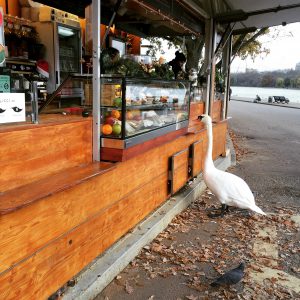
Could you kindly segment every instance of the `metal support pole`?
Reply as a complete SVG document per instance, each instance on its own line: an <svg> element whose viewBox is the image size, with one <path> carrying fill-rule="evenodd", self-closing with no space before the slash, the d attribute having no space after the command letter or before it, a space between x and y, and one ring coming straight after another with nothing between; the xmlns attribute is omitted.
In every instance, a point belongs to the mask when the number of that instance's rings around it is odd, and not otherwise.
<svg viewBox="0 0 300 300"><path fill-rule="evenodd" d="M37 82L35 81L34 80L31 84L32 93L31 100L31 105L32 109L31 116L32 123L37 124L38 124L39 120L38 119L38 95Z"/></svg>
<svg viewBox="0 0 300 300"><path fill-rule="evenodd" d="M5 0L5 12L8 16L9 12L8 0Z"/></svg>
<svg viewBox="0 0 300 300"><path fill-rule="evenodd" d="M213 19L206 20L205 29L205 68L207 76L207 85L204 91L205 107L205 113L211 115L212 115L212 106L214 98L215 80L215 56L214 54L216 46L216 34L215 23Z"/></svg>
<svg viewBox="0 0 300 300"><path fill-rule="evenodd" d="M227 61L226 66L227 64L226 81L226 85L224 98L224 102L225 106L223 110L223 119L227 119L228 111L228 105L230 98L230 68L231 64L232 46L232 36L231 33L228 42L227 48L227 50L228 48L226 58L227 56Z"/></svg>
<svg viewBox="0 0 300 300"><path fill-rule="evenodd" d="M215 53L216 45L216 34L217 36L215 22L212 18L211 23L211 28L212 26L211 33L212 31L211 38L211 47L212 45L211 52L211 58L210 62L211 78L210 90L209 97L209 115L212 116L213 112L213 104L215 97L215 79L216 63L216 59L214 53Z"/></svg>
<svg viewBox="0 0 300 300"><path fill-rule="evenodd" d="M205 25L205 54L204 65L203 69L205 70L206 78L206 86L204 87L203 94L203 98L205 102L205 114L208 114L209 110L209 93L211 82L210 64L211 56L211 29L211 20L213 19L207 19Z"/></svg>
<svg viewBox="0 0 300 300"><path fill-rule="evenodd" d="M101 101L100 97L101 93L100 92L101 84L100 79L101 81L100 74L100 40L101 8L101 0L92 0L92 21L93 51L93 161L100 161L100 113Z"/></svg>
<svg viewBox="0 0 300 300"><path fill-rule="evenodd" d="M229 32L228 41L223 49L222 57L223 55L222 64L222 72L225 76L224 81L225 86L223 103L222 104L222 119L223 121L226 117L226 109L228 102L230 94L229 92L230 90L230 80L228 82L228 78L230 79L230 66L231 52L231 48L232 36Z"/></svg>

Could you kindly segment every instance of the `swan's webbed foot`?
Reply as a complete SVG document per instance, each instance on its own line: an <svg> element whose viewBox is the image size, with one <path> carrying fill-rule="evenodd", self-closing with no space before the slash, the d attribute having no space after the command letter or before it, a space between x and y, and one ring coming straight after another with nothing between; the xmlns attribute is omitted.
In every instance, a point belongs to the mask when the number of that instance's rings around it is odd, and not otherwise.
<svg viewBox="0 0 300 300"><path fill-rule="evenodd" d="M207 216L210 218L212 218L222 217L225 216L220 213L216 213L212 214L214 213L209 213Z"/></svg>
<svg viewBox="0 0 300 300"><path fill-rule="evenodd" d="M229 212L229 206L225 204L222 204L220 213L211 214L207 214L209 215L207 216L211 218L224 217L225 214Z"/></svg>
<svg viewBox="0 0 300 300"><path fill-rule="evenodd" d="M240 210L241 215L245 217L251 217L252 214L251 213L249 210L243 209L244 210Z"/></svg>

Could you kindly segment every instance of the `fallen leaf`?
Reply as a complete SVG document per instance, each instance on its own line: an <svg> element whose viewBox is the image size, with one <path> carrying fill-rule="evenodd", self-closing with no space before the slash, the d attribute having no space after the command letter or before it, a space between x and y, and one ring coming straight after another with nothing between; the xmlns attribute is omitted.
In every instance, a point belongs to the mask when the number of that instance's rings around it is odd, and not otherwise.
<svg viewBox="0 0 300 300"><path fill-rule="evenodd" d="M251 265L251 268L256 271L262 273L263 273L263 270L257 266L253 265Z"/></svg>
<svg viewBox="0 0 300 300"><path fill-rule="evenodd" d="M271 277L270 280L273 284L277 282L279 280L277 278L273 277Z"/></svg>
<svg viewBox="0 0 300 300"><path fill-rule="evenodd" d="M161 252L163 247L162 246L162 245L155 243L151 246L151 251L156 252Z"/></svg>
<svg viewBox="0 0 300 300"><path fill-rule="evenodd" d="M192 294L188 296L185 296L186 299L191 300L198 300L198 296L195 296Z"/></svg>
<svg viewBox="0 0 300 300"><path fill-rule="evenodd" d="M132 287L131 285L130 287L130 285L126 280L125 285L125 290L128 294L132 294L134 290Z"/></svg>

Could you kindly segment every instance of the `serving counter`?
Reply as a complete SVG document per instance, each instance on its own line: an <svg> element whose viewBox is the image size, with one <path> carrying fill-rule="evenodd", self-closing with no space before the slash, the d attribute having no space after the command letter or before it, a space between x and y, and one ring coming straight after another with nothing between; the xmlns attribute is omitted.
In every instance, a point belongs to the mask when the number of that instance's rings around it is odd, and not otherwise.
<svg viewBox="0 0 300 300"><path fill-rule="evenodd" d="M207 140L205 129L197 117L205 110L202 102L189 102L189 84L182 82L132 81L128 79L122 79L117 83L108 79L104 83L111 92L103 95L101 135L101 157L108 161L94 162L92 157L93 137L89 78L85 77L85 81L71 81L67 83L76 87L77 97L65 97L63 92L39 115L39 124L24 123L0 125L1 144L0 215L0 259L2 263L0 267L0 293L6 299L44 299L48 297L100 255L174 194L178 192L187 182L201 173ZM225 153L227 121L220 121L214 124L214 136L213 159ZM111 141L121 143L121 147L108 147L104 147ZM111 132L104 134L102 127L107 124L111 126ZM214 111L216 118L220 116L220 102ZM113 129L114 124L122 126L120 132ZM127 122L133 129L126 128ZM128 141L134 141L132 146Z"/></svg>

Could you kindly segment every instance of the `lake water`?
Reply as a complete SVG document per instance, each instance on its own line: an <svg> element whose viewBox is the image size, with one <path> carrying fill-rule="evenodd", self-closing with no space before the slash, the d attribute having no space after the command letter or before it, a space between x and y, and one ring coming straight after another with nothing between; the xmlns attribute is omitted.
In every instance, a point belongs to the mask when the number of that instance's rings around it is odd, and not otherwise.
<svg viewBox="0 0 300 300"><path fill-rule="evenodd" d="M261 98L261 99L265 100L270 96L284 96L286 97L291 101L289 102L300 103L300 90L294 89L272 88L249 87L243 87L231 86L232 92L232 96L242 97L254 99L258 94Z"/></svg>

